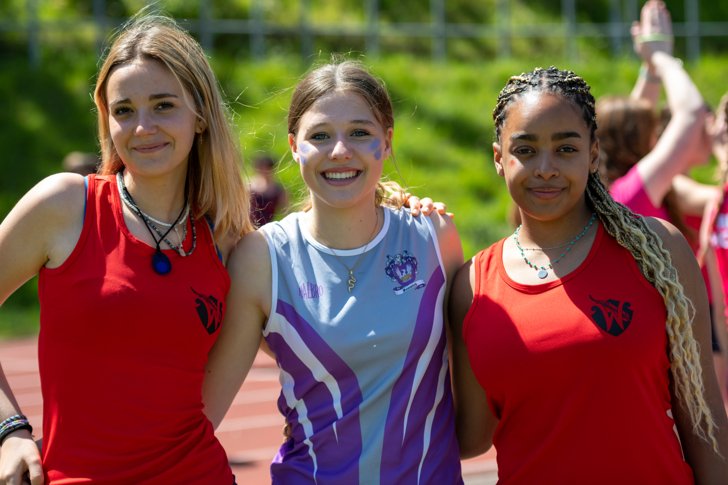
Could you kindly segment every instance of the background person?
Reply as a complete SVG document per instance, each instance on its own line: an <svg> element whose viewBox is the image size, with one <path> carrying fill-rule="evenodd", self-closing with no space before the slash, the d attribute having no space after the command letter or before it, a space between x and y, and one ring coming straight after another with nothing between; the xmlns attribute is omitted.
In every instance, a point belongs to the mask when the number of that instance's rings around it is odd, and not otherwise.
<svg viewBox="0 0 728 485"><path fill-rule="evenodd" d="M275 170L276 162L270 155L257 155L253 159L254 172L250 181L251 203L251 217L253 221L258 227L274 220L275 216L284 212L288 207L288 195L284 186L276 179Z"/></svg>

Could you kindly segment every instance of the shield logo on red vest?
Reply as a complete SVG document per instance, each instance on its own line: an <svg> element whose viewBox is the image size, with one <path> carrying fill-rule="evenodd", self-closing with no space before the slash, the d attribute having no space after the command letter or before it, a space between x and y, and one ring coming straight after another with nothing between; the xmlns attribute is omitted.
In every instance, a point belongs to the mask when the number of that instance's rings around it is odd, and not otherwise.
<svg viewBox="0 0 728 485"><path fill-rule="evenodd" d="M625 332L632 320L633 316L633 311L629 302L621 302L616 300L608 299L603 300L594 298L590 294L590 298L594 304L591 308L591 313L592 319L599 328L613 336L618 336Z"/></svg>

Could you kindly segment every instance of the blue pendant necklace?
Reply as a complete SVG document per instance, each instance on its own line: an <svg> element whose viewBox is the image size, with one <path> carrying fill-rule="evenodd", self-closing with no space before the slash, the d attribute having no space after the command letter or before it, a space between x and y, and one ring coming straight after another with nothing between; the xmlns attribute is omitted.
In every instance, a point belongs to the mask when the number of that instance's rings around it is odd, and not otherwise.
<svg viewBox="0 0 728 485"><path fill-rule="evenodd" d="M151 236L155 244L156 249L151 261L153 270L160 275L165 275L171 272L172 264L169 258L162 252L160 247L161 243L178 223L188 214L187 193L185 189L185 201L182 209L176 219L164 233L160 235L159 239L155 236L154 232L150 226L151 222L147 220L147 216L136 204L133 198L126 188L121 172L117 172L117 180L122 191L121 195L124 200L141 219Z"/></svg>
<svg viewBox="0 0 728 485"><path fill-rule="evenodd" d="M576 243L585 235L593 224L596 218L596 214L592 213L591 217L585 226L579 234L567 243L556 247L555 248L565 247L565 250L556 258L546 266L539 266L531 262L525 255L525 251L532 250L530 251L536 250L555 249L553 248L523 248L520 244L518 237L520 230L522 226L520 224L513 233L514 242L522 258L527 265L537 271L537 275L539 279L544 279L549 275L548 270L553 269L553 266L563 259L571 250Z"/></svg>

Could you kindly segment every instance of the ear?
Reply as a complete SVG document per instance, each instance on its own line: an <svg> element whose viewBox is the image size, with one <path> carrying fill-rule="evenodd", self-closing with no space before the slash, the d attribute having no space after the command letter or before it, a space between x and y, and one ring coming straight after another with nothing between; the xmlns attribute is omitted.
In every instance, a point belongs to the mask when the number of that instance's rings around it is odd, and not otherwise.
<svg viewBox="0 0 728 485"><path fill-rule="evenodd" d="M589 167L590 173L596 173L599 168L600 156L600 152L599 143L598 139L595 139L591 146L590 155L590 160Z"/></svg>
<svg viewBox="0 0 728 485"><path fill-rule="evenodd" d="M385 160L391 156L392 152L393 129L391 127L387 129L385 136L385 145L382 159Z"/></svg>
<svg viewBox="0 0 728 485"><path fill-rule="evenodd" d="M199 134L203 133L206 129L207 125L206 121L198 117L195 123L195 131L198 135Z"/></svg>
<svg viewBox="0 0 728 485"><path fill-rule="evenodd" d="M292 155L293 159L298 163L300 163L300 157L298 153L298 147L295 138L294 134L290 133L288 135L288 142Z"/></svg>
<svg viewBox="0 0 728 485"><path fill-rule="evenodd" d="M495 141L492 145L494 157L494 162L496 170L499 176L504 177L504 171L502 161L502 150L500 144Z"/></svg>

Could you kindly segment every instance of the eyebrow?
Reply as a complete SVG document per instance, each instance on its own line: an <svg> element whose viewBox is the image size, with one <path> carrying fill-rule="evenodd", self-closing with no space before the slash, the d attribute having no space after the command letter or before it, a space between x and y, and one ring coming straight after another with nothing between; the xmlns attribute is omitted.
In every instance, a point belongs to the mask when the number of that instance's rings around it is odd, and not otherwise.
<svg viewBox="0 0 728 485"><path fill-rule="evenodd" d="M360 125L375 126L375 122L371 120L365 119L355 119L347 122L350 124L356 125ZM316 130L329 125L329 122L322 122L312 125L308 130Z"/></svg>
<svg viewBox="0 0 728 485"><path fill-rule="evenodd" d="M552 141L557 141L566 139L571 138L581 138L581 136L578 132L570 131L565 132L559 132L552 135L551 138ZM532 134L522 132L513 134L510 138L512 140L535 141L539 140L537 136Z"/></svg>
<svg viewBox="0 0 728 485"><path fill-rule="evenodd" d="M178 98L177 94L167 93L157 93L149 96L150 101L159 99L170 98ZM122 99L114 100L109 103L110 107L112 105L128 103L130 102L130 98L124 98Z"/></svg>

